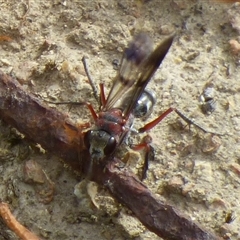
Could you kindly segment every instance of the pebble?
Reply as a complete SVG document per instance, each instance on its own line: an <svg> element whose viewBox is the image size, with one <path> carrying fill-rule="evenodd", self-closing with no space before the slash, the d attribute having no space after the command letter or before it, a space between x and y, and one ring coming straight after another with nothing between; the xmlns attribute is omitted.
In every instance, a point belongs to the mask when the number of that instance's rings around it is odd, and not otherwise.
<svg viewBox="0 0 240 240"><path fill-rule="evenodd" d="M208 182L212 182L213 180L213 173L211 163L206 161L201 161L197 160L194 162L194 166L193 173L194 174L200 179Z"/></svg>

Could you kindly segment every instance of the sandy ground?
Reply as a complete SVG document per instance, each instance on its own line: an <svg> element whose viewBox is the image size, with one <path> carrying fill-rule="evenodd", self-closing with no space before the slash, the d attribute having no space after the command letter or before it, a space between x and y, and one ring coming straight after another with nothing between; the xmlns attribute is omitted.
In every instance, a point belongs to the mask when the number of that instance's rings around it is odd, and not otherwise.
<svg viewBox="0 0 240 240"><path fill-rule="evenodd" d="M153 38L155 45L173 31L177 31L177 37L168 55L147 88L156 92L157 102L150 119L152 119L171 106L176 107L191 117L204 128L223 135L213 135L192 127L183 129L184 122L174 113L150 131L157 158L150 165L148 178L144 181L153 192L208 229L227 239L240 239L240 210L239 206L240 186L240 160L239 133L240 127L239 106L240 96L239 69L240 49L238 41L240 32L240 5L218 4L210 1L184 0L114 1L110 0L92 1L45 0L37 1L30 0L14 1L0 1L0 69L16 77L26 89L43 99L53 101L75 101L88 100L98 109L81 62L82 55L87 56L90 72L96 83L104 82L108 92L116 72L113 60L120 60L122 51L135 33L142 31L146 32ZM21 136L2 122L0 128L0 199L9 203L16 218L43 239L61 240L72 239L86 240L91 239L161 239L142 226L129 210L118 204L104 188L86 184L83 180L78 187L78 198L73 192L79 178L65 168L59 159L43 151L38 146L27 144ZM211 114L204 114L199 107L199 97L209 84L213 85L216 108ZM77 122L88 122L92 119L87 109L76 107L69 110L69 106L57 106L62 111L67 112ZM4 239L13 240L18 238L0 221L0 240ZM98 210L90 200L87 189L96 189L95 205L99 205ZM27 164L33 164L29 168L37 168L37 174L32 177L28 175ZM143 125L143 121L137 121L136 128ZM137 136L133 141L138 142L143 136Z"/></svg>

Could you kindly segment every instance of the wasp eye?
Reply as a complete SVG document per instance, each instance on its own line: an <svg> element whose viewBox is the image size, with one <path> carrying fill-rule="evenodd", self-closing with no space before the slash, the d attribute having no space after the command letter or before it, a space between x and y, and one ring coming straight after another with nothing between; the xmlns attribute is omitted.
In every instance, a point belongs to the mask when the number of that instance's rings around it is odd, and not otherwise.
<svg viewBox="0 0 240 240"><path fill-rule="evenodd" d="M87 149L91 148L90 147L90 143L92 136L92 131L90 130L86 132L84 138L84 144Z"/></svg>
<svg viewBox="0 0 240 240"><path fill-rule="evenodd" d="M106 156L109 155L115 150L116 146L117 142L116 144L116 139L114 137L110 137L107 144L106 145L104 149L104 153Z"/></svg>

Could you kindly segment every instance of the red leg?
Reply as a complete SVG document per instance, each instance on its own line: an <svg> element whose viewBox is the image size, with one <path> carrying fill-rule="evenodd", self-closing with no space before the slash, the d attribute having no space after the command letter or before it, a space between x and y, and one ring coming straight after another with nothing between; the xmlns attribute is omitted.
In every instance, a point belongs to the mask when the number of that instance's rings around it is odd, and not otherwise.
<svg viewBox="0 0 240 240"><path fill-rule="evenodd" d="M86 102L87 103L85 103L90 111L92 116L95 122L98 118L98 116L91 104Z"/></svg>
<svg viewBox="0 0 240 240"><path fill-rule="evenodd" d="M143 128L138 129L138 132L141 133L145 132L153 128L154 127L160 122L169 114L174 111L175 111L175 108L169 108L168 110L163 113L157 118L151 122L142 127Z"/></svg>
<svg viewBox="0 0 240 240"><path fill-rule="evenodd" d="M145 150L145 154L144 161L142 169L142 174L140 178L141 181L145 179L147 176L147 172L149 164L149 160L154 160L154 149L151 145L152 139L150 135L147 135L143 138L142 143L136 145L132 145L131 148L138 151L143 149Z"/></svg>
<svg viewBox="0 0 240 240"><path fill-rule="evenodd" d="M157 118L151 122L147 124L138 130L139 133L142 133L147 131L153 128L154 127L160 122L169 114L174 111L185 121L190 125L191 124L195 125L197 127L203 131L205 132L209 132L194 122L179 111L177 109L173 108L170 108L163 113ZM148 137L143 139L145 140L141 143L130 147L135 150L140 150L145 149L146 152L144 162L142 176L141 180L145 179L148 168L148 163L150 159L154 159L154 150L150 143L151 143L151 141L150 136L145 136Z"/></svg>
<svg viewBox="0 0 240 240"><path fill-rule="evenodd" d="M142 172L141 180L145 179L146 177L147 172L148 168L148 164L149 160L154 160L154 149L151 145L152 140L150 136L148 135L143 138L143 142L139 144L131 146L132 149L136 150L140 150L145 149L146 153L145 154L144 162ZM163 113L157 118L151 122L142 127L143 128L138 129L138 132L141 133L145 132L153 128L169 114L176 110L173 108L169 108L168 110Z"/></svg>

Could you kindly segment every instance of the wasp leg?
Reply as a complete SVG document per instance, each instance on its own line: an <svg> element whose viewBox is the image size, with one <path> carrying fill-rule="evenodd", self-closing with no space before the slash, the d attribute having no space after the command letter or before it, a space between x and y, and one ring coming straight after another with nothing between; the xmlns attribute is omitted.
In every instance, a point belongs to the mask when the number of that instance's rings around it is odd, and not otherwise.
<svg viewBox="0 0 240 240"><path fill-rule="evenodd" d="M160 122L169 114L174 111L176 110L173 108L169 108L168 110L163 113L157 118L144 126L143 127L138 129L138 132L141 133L148 131L154 127Z"/></svg>
<svg viewBox="0 0 240 240"><path fill-rule="evenodd" d="M146 135L143 139L141 143L134 145L129 146L134 150L138 151L143 149L144 151L145 149L144 164L143 162L142 173L140 179L141 181L145 179L147 177L147 173L149 164L149 161L153 161L155 156L154 152L154 148L151 145L152 139L150 135Z"/></svg>

